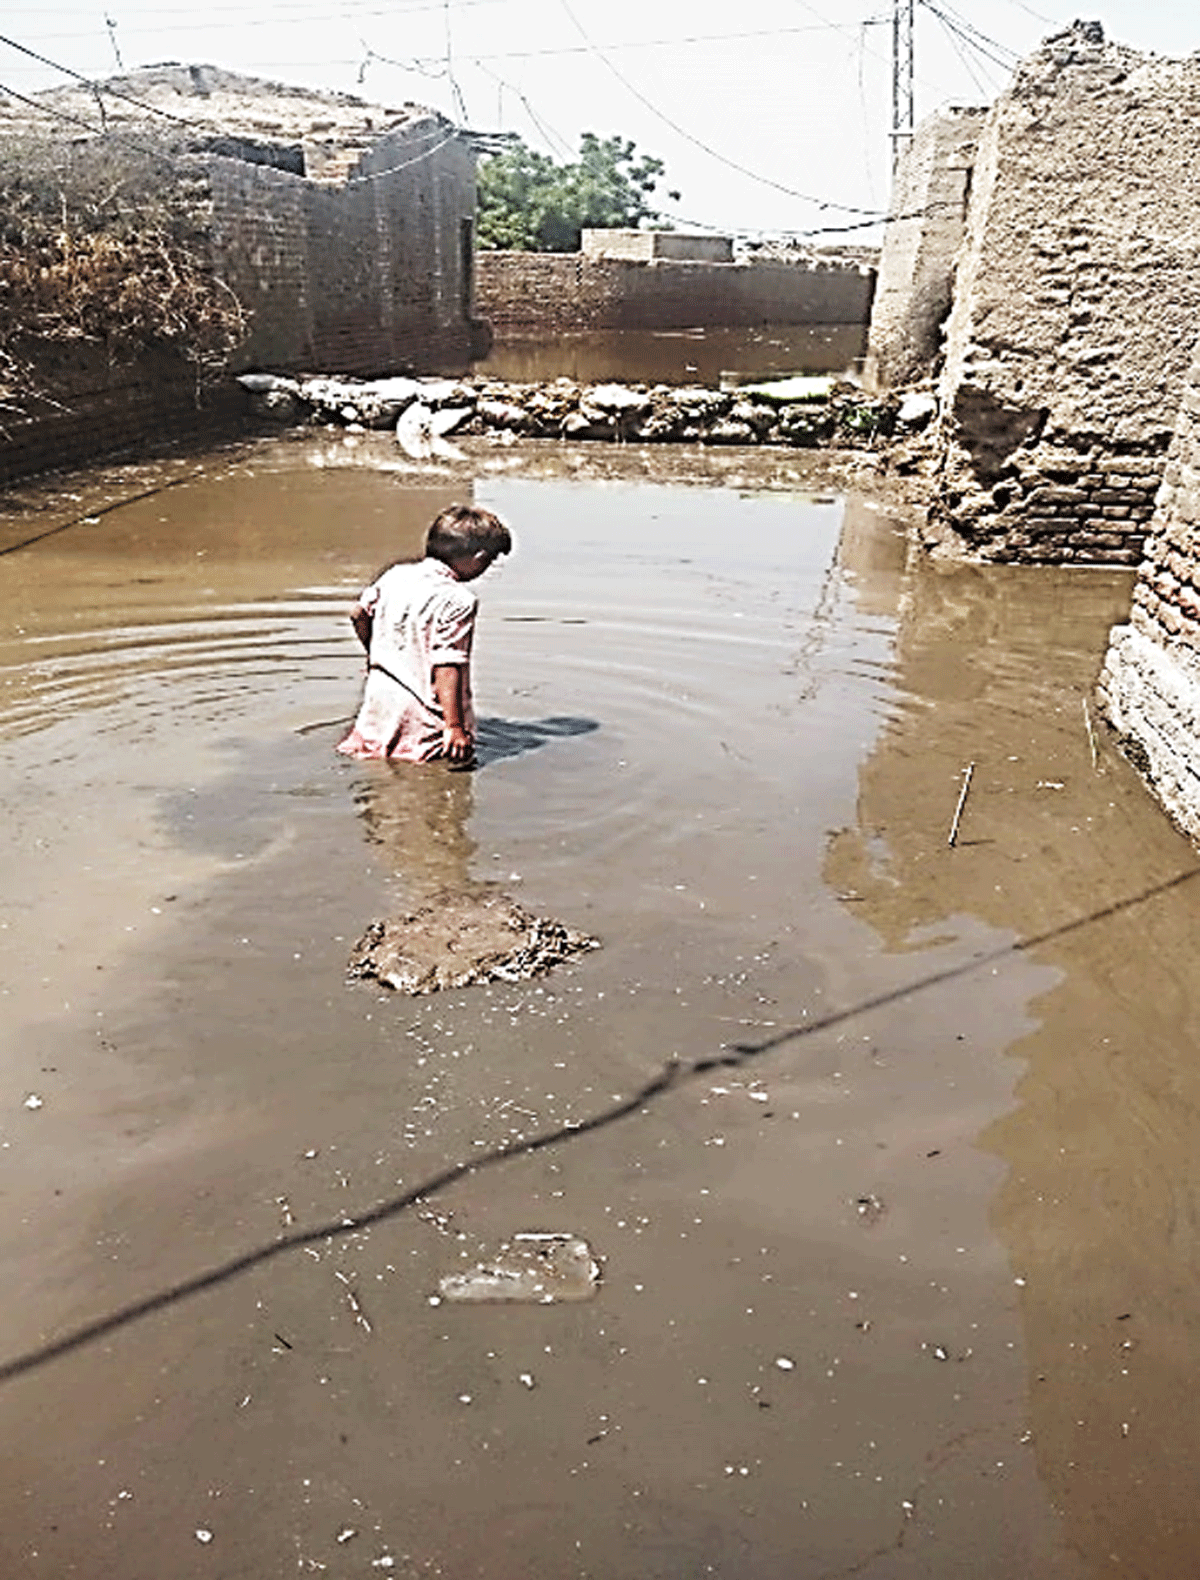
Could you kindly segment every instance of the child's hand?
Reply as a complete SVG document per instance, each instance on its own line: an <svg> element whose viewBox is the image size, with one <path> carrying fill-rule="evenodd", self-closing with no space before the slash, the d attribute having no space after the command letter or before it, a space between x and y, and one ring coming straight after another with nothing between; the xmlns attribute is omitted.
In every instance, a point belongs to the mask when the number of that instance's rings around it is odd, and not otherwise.
<svg viewBox="0 0 1200 1580"><path fill-rule="evenodd" d="M469 762L474 754L474 743L471 735L460 726L448 725L443 728L442 750L443 756L452 762Z"/></svg>

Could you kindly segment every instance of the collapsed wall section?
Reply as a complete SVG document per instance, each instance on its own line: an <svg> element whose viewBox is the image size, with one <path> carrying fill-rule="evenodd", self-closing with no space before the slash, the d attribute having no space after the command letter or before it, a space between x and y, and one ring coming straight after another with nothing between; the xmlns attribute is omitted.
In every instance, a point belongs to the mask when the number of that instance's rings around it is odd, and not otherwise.
<svg viewBox="0 0 1200 1580"><path fill-rule="evenodd" d="M1200 840L1200 354L1198 350L1182 402L1162 488L1135 588L1130 623L1114 629L1098 686L1102 708L1173 819L1192 837Z"/></svg>
<svg viewBox="0 0 1200 1580"><path fill-rule="evenodd" d="M238 353L237 366L291 371L318 369L369 376L400 371L459 371L469 364L478 334L472 323L472 227L475 202L475 160L467 143L439 118L426 117L384 135L337 180L315 181L263 165L223 158L211 159L214 267L250 312L250 335Z"/></svg>
<svg viewBox="0 0 1200 1580"><path fill-rule="evenodd" d="M1029 58L990 113L976 155L969 218L956 276L941 385L940 454L932 521L935 532L989 560L1138 562L1179 405L1200 305L1200 61L1167 61L1104 42L1099 23L1078 23Z"/></svg>
<svg viewBox="0 0 1200 1580"><path fill-rule="evenodd" d="M898 166L872 309L865 377L869 387L880 392L925 379L940 365L943 328L952 304L955 257L964 236L977 143L988 112L978 108L950 108L930 116L918 127Z"/></svg>
<svg viewBox="0 0 1200 1580"><path fill-rule="evenodd" d="M481 251L476 258L476 299L479 313L500 333L568 332L590 330L665 330L698 327L754 327L768 323L784 325L867 323L874 286L874 271L866 267L841 264L821 266L760 262L737 264L525 252Z"/></svg>

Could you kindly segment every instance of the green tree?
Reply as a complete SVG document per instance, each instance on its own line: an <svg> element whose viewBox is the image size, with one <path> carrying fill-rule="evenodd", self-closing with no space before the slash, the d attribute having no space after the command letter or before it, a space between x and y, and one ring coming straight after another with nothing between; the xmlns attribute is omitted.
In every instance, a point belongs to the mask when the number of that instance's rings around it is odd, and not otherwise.
<svg viewBox="0 0 1200 1580"><path fill-rule="evenodd" d="M651 201L666 167L660 159L637 155L634 142L615 136L602 139L591 133L582 134L578 162L561 164L518 141L507 151L487 157L479 170L477 238L482 248L543 251L577 251L579 247L582 228L637 227L644 220L659 217ZM672 191L666 195L677 202L679 194Z"/></svg>

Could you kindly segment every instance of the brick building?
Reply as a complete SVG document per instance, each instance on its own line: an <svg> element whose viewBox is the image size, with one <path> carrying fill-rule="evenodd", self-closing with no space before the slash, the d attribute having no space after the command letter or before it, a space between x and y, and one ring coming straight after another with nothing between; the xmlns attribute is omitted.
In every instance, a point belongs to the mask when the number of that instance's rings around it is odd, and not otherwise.
<svg viewBox="0 0 1200 1580"><path fill-rule="evenodd" d="M233 370L260 368L365 375L462 371L485 342L487 329L472 314L475 154L469 138L434 112L410 104L393 110L347 96L259 81L206 66L164 66L38 96L39 115L20 103L0 101L0 138L17 147L21 138L92 127L115 163L151 152L168 153L188 187L200 243L214 274L232 290L248 314L249 334L234 356ZM65 409L45 408L31 422L10 421L0 443L0 478L47 464L77 459L197 420L194 370L166 353L115 366L101 348L81 344L47 357L43 381Z"/></svg>

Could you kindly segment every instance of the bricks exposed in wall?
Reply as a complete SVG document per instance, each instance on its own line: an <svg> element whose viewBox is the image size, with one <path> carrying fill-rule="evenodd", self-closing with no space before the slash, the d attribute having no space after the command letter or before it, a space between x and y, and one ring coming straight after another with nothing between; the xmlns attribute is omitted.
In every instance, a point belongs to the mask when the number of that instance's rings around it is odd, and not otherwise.
<svg viewBox="0 0 1200 1580"><path fill-rule="evenodd" d="M1200 57L1170 62L1105 42L1094 25L1077 24L1049 41L1024 62L979 129L965 232L954 268L952 303L944 334L932 530L983 558L1137 562L1184 391L1200 299ZM941 221L931 210L918 237L899 235L913 258ZM893 323L913 317L914 302L893 303ZM1200 415L1196 391L1186 397L1189 419ZM935 161L936 140L926 139L926 157ZM880 276L888 279L887 241Z"/></svg>
<svg viewBox="0 0 1200 1580"><path fill-rule="evenodd" d="M802 265L765 263L737 265L586 257L582 254L481 252L476 259L476 310L499 332L549 333L607 329L673 329L695 327L749 327L766 324L866 323L874 286L874 274L851 267L808 268Z"/></svg>
<svg viewBox="0 0 1200 1580"><path fill-rule="evenodd" d="M429 116L381 137L337 182L315 182L286 171L217 157L209 161L214 215L212 250L214 266L252 313L251 335L238 356L238 366L376 376L397 372L462 372L469 363L473 344L469 233L475 206L474 158L468 146L440 119Z"/></svg>
<svg viewBox="0 0 1200 1580"><path fill-rule="evenodd" d="M1172 817L1195 838L1200 839L1200 427L1196 420L1200 390L1200 347L1192 367L1136 585L1129 624L1114 629L1098 685L1101 707L1120 735L1135 746L1131 754ZM1129 469L1131 483L1144 483L1144 475ZM1116 478L1111 474L1107 482L1116 489Z"/></svg>

